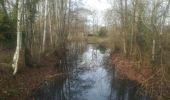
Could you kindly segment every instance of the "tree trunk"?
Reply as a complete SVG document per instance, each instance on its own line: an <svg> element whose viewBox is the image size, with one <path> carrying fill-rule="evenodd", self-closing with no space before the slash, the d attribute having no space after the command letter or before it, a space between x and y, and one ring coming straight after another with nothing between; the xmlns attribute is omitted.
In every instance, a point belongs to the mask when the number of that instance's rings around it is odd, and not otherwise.
<svg viewBox="0 0 170 100"><path fill-rule="evenodd" d="M124 36L123 42L123 46L124 54L126 55L127 54L126 45L126 40L125 36L126 37L124 32L123 31Z"/></svg>
<svg viewBox="0 0 170 100"><path fill-rule="evenodd" d="M14 76L17 72L18 68L18 62L20 53L21 45L22 38L21 35L21 31L20 33L21 29L21 14L22 10L21 6L22 8L22 4L21 0L18 0L17 4L18 2L18 10L17 14L18 12L17 17L17 42L16 49L15 53L13 57L13 62L12 66L14 70L13 74Z"/></svg>
<svg viewBox="0 0 170 100"><path fill-rule="evenodd" d="M47 0L45 0L45 19L44 28L43 41L42 51L44 52L45 51L45 47L46 37L46 33L47 21L47 6L48 6L47 2L48 4Z"/></svg>
<svg viewBox="0 0 170 100"><path fill-rule="evenodd" d="M152 61L156 60L155 59L155 46L156 42L155 44L155 39L153 40L152 49Z"/></svg>

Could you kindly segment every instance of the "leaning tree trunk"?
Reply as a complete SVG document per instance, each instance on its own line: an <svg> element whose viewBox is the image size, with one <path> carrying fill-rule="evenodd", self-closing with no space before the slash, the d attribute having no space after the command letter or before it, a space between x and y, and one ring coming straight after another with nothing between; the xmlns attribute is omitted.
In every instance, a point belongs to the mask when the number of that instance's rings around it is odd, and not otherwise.
<svg viewBox="0 0 170 100"><path fill-rule="evenodd" d="M16 49L15 53L13 57L13 62L12 66L14 70L13 75L15 75L18 69L18 62L20 53L21 45L21 41L22 39L20 29L21 31L21 17L22 7L21 9L22 4L21 0L18 0L17 4L18 2L18 10L17 14L18 12L17 17L17 42Z"/></svg>

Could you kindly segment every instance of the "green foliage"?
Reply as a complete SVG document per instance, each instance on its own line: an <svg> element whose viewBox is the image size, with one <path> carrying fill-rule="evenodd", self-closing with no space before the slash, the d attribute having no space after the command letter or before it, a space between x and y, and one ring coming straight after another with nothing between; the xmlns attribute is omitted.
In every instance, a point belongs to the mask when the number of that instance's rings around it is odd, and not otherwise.
<svg viewBox="0 0 170 100"><path fill-rule="evenodd" d="M2 11L0 9L0 31L6 32L7 31L10 29L10 22Z"/></svg>
<svg viewBox="0 0 170 100"><path fill-rule="evenodd" d="M107 31L106 27L101 27L99 31L98 32L98 36L102 37L106 36L107 32Z"/></svg>
<svg viewBox="0 0 170 100"><path fill-rule="evenodd" d="M15 18L17 17L13 16L9 19L7 15L1 10L0 11L0 41L7 42L14 40L15 36L15 33L14 35L16 28L16 21L13 21L17 19Z"/></svg>

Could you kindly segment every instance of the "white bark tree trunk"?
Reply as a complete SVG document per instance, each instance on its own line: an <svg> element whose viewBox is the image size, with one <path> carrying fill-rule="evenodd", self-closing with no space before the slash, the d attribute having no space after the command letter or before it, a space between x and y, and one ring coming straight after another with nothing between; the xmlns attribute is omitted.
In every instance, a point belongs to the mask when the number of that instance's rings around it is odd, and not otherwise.
<svg viewBox="0 0 170 100"><path fill-rule="evenodd" d="M12 66L14 70L13 74L14 76L17 72L18 68L18 63L20 52L22 39L20 29L21 31L21 16L22 10L21 6L22 8L22 4L21 0L18 0L18 7L17 22L17 41L16 50L13 57L13 62Z"/></svg>
<svg viewBox="0 0 170 100"><path fill-rule="evenodd" d="M49 30L50 36L51 46L53 46L53 38L54 36L52 30L52 18L51 13L50 11L49 20Z"/></svg>
<svg viewBox="0 0 170 100"><path fill-rule="evenodd" d="M45 18L44 29L43 40L43 44L42 51L44 52L45 51L45 47L46 37L46 33L47 21L47 9L48 3L47 5L47 0L45 0Z"/></svg>
<svg viewBox="0 0 170 100"><path fill-rule="evenodd" d="M155 46L156 42L155 44L155 39L153 40L152 49L152 59L154 62L155 58Z"/></svg>
<svg viewBox="0 0 170 100"><path fill-rule="evenodd" d="M123 49L125 56L127 52L126 49L126 39L125 32L123 32L124 37L123 42Z"/></svg>

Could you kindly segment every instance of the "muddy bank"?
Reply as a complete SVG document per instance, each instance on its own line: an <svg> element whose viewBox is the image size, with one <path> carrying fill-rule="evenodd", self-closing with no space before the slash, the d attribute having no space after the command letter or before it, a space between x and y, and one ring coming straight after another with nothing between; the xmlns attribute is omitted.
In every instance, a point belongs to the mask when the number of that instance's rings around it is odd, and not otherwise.
<svg viewBox="0 0 170 100"><path fill-rule="evenodd" d="M114 66L122 75L123 76L131 80L135 80L139 82L140 83L141 83L146 80L149 76L153 74L153 70L149 66L148 64L144 64L139 67L138 63L133 60L134 59L126 58L124 57L119 54L113 54L112 57L112 64L116 65Z"/></svg>
<svg viewBox="0 0 170 100"><path fill-rule="evenodd" d="M47 80L50 80L53 76L60 75L60 74L56 69L55 67L51 66L47 67L33 68L26 68L20 72L17 73L17 75L13 76L11 72L5 69L4 71L3 67L0 67L0 100L22 100L31 99L30 96L33 90L39 87L41 83L42 83Z"/></svg>
<svg viewBox="0 0 170 100"><path fill-rule="evenodd" d="M137 62L133 59L124 57L119 54L112 54L111 61L112 59L112 64L116 66L113 67L115 68L119 71L122 76L122 78L127 78L131 80L134 80L141 84L146 93L150 95L150 96L155 99L152 100L169 100L169 96L170 90L169 83L170 83L167 79L165 73L164 74L165 69L162 67L157 66L156 68L153 68L151 64L148 62L143 62L139 67L139 63ZM147 59L146 61L148 61Z"/></svg>

